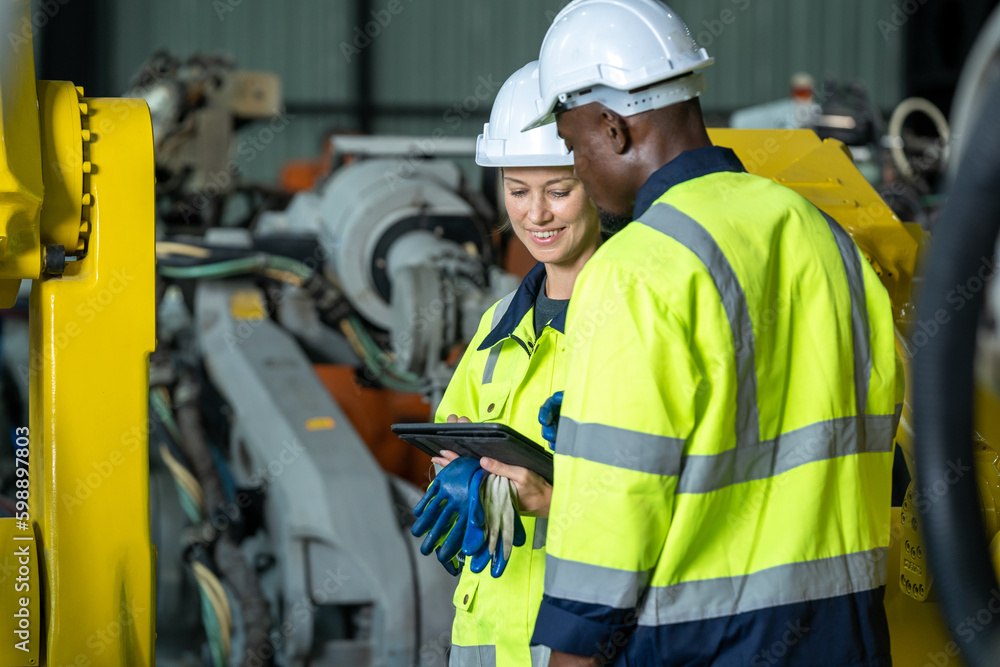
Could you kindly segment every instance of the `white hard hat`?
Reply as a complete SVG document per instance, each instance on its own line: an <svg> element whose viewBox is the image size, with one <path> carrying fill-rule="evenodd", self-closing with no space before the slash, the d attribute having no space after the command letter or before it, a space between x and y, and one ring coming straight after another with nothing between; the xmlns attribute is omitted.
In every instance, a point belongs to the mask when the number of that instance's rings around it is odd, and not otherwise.
<svg viewBox="0 0 1000 667"><path fill-rule="evenodd" d="M704 79L696 70L714 63L705 50L697 46L684 22L668 7L657 0L575 0L559 12L546 34L541 47L539 62L540 97L537 101L535 116L525 130L553 122L556 105L568 109L599 101L624 116L664 107L696 97L704 90Z"/></svg>
<svg viewBox="0 0 1000 667"><path fill-rule="evenodd" d="M540 93L538 82L538 61L532 61L511 75L499 90L493 105L489 123L484 125L483 133L477 138L476 163L481 166L504 167L526 166L573 166L573 157L558 134L555 127L541 127L522 132L521 128L535 116L536 101Z"/></svg>

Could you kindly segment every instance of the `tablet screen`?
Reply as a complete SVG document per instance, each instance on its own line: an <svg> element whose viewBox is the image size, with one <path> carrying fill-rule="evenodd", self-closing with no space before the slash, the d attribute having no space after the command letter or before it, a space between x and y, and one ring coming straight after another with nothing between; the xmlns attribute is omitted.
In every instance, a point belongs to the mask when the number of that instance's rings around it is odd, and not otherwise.
<svg viewBox="0 0 1000 667"><path fill-rule="evenodd" d="M551 483L553 472L551 451L505 425L494 423L441 423L437 424L396 424L391 427L393 432L402 439L417 447L429 455L436 456L443 450L450 450L461 456L468 456L477 458L488 457L509 465L524 467L536 473Z"/></svg>

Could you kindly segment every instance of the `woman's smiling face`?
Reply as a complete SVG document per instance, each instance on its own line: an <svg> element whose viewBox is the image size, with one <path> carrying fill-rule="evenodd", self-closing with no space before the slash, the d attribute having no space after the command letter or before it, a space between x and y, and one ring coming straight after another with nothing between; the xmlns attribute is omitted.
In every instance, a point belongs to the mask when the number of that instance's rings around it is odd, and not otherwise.
<svg viewBox="0 0 1000 667"><path fill-rule="evenodd" d="M574 174L573 166L559 167L504 167L503 176L506 209L515 233L537 261L557 265L574 263L585 249L596 247L600 238L600 225L596 210L590 201L580 181Z"/></svg>

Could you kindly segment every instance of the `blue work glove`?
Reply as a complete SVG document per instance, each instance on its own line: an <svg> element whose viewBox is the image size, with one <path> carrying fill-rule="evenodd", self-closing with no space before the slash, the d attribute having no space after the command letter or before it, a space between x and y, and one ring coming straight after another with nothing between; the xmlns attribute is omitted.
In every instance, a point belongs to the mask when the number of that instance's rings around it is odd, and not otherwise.
<svg viewBox="0 0 1000 667"><path fill-rule="evenodd" d="M478 554L485 546L488 536L488 529L486 517L486 510L483 496L487 493L492 475L486 477L486 483L480 485L480 493L470 494L470 502L465 533L462 546L462 553L468 557ZM472 571L479 573L485 568L485 564ZM477 561L473 559L469 566L474 568Z"/></svg>
<svg viewBox="0 0 1000 667"><path fill-rule="evenodd" d="M467 526L462 550L469 558L469 565L474 573L482 572L492 559L491 575L496 578L502 575L513 551L513 547L525 545L526 534L515 506L517 490L509 479L491 474L482 485L480 494L471 497Z"/></svg>
<svg viewBox="0 0 1000 667"><path fill-rule="evenodd" d="M442 564L448 573L453 576L459 576L462 568L462 563L456 559L450 559L452 560L443 561Z"/></svg>
<svg viewBox="0 0 1000 667"><path fill-rule="evenodd" d="M440 560L442 551L441 548L443 543L448 536L443 537L436 546L439 561L446 571L453 576L459 576L463 566L462 556L460 555L449 560Z"/></svg>
<svg viewBox="0 0 1000 667"><path fill-rule="evenodd" d="M416 537L428 534L421 546L421 553L426 556L437 547L437 556L440 562L445 563L455 558L461 549L467 522L470 495L478 495L480 485L488 473L479 466L478 459L468 457L460 457L447 465L435 478L422 498L414 508L414 514L417 518L410 532Z"/></svg>
<svg viewBox="0 0 1000 667"><path fill-rule="evenodd" d="M545 440L549 442L554 450L557 433L558 424L563 398L563 391L558 391L551 396L545 401L540 409L538 417L539 421L542 425L542 435Z"/></svg>

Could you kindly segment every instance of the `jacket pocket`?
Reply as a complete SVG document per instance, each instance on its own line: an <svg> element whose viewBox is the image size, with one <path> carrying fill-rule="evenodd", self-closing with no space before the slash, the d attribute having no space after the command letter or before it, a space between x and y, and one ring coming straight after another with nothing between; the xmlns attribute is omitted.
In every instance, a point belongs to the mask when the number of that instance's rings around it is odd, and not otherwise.
<svg viewBox="0 0 1000 667"><path fill-rule="evenodd" d="M453 603L457 611L466 612L471 612L475 601L476 593L478 589L480 578L474 575L473 577L471 571L468 575L461 577L459 584L456 589L453 599Z"/></svg>
<svg viewBox="0 0 1000 667"><path fill-rule="evenodd" d="M499 421L504 415L505 408L512 389L510 382L504 383L490 383L482 386L480 390L479 403L479 416L481 422L486 422Z"/></svg>

